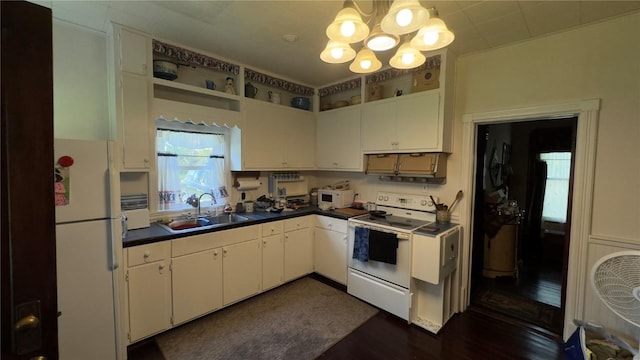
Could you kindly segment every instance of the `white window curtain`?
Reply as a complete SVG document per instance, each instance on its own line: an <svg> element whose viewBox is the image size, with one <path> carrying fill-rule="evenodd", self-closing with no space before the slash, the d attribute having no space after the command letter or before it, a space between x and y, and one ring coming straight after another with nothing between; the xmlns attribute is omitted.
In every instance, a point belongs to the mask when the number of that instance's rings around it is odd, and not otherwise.
<svg viewBox="0 0 640 360"><path fill-rule="evenodd" d="M540 154L540 159L546 163L547 167L547 175L544 198L542 218L547 221L562 223L566 223L568 201L569 181L571 165L571 152L553 152L551 153L544 153Z"/></svg>
<svg viewBox="0 0 640 360"><path fill-rule="evenodd" d="M158 210L176 210L187 209L197 206L196 199L205 192L213 193L216 197L218 203L225 203L221 200L226 196L225 177L225 137L223 133L214 133L209 129L202 129L202 125L191 125L195 131L190 131L190 124L181 124L176 127L166 123L164 128L157 128L156 141L158 177Z"/></svg>

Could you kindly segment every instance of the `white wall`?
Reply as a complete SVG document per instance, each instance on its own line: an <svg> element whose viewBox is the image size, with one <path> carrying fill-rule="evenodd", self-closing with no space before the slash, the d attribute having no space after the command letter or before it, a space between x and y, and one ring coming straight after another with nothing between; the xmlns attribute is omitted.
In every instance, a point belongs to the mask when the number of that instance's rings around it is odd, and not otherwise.
<svg viewBox="0 0 640 360"><path fill-rule="evenodd" d="M456 101L456 117L459 125L463 115L493 111L563 103L596 98L601 98L598 128L592 215L589 239L571 239L573 247L574 242L587 241L587 269L570 268L570 273L580 272L584 276L580 285L584 295L584 312L575 316L602 323L620 332L629 334L636 330L618 319L614 313L604 307L590 287L588 271L596 260L604 254L629 248L640 248L640 42L636 41L640 30L640 12L578 29L523 43L481 53L460 57L457 64ZM461 127L457 125L455 139L462 140ZM455 153L461 151L460 141L456 141Z"/></svg>
<svg viewBox="0 0 640 360"><path fill-rule="evenodd" d="M96 140L109 140L109 120L107 70L107 44L106 35L61 21L53 20L53 61L54 83L54 137L61 138Z"/></svg>

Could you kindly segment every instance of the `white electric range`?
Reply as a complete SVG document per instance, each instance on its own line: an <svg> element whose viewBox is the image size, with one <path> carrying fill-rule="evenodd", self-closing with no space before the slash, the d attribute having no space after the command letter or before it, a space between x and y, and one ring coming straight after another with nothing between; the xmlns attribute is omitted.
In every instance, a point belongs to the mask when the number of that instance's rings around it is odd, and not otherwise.
<svg viewBox="0 0 640 360"><path fill-rule="evenodd" d="M379 192L376 201L376 210L385 214L378 217L367 214L348 219L348 246L349 262L347 290L349 294L357 297L410 322L415 322L433 332L437 332L442 325L442 321L426 320L427 326L420 324L425 322L418 309L412 312L412 307L420 308L420 299L411 296L426 282L437 287L446 274L439 271L445 267L449 272L455 269L459 241L459 226L455 224L438 224L435 220L435 207L428 195ZM413 272L427 274L412 276ZM441 296L435 301L445 301Z"/></svg>

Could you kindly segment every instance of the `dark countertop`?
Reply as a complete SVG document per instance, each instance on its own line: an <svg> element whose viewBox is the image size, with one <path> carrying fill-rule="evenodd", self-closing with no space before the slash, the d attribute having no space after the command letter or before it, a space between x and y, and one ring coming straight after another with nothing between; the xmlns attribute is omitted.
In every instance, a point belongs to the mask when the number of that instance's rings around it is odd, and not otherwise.
<svg viewBox="0 0 640 360"><path fill-rule="evenodd" d="M316 206L308 207L292 211L284 211L280 213L274 213L257 211L252 213L239 214L251 220L241 222L221 225L214 228L199 230L195 230L182 233L171 233L167 230L156 223L151 223L151 227L141 229L129 230L123 240L123 248L134 246L169 240L201 234L225 230L275 221L316 214L345 220L353 216L337 212L333 210L322 210Z"/></svg>

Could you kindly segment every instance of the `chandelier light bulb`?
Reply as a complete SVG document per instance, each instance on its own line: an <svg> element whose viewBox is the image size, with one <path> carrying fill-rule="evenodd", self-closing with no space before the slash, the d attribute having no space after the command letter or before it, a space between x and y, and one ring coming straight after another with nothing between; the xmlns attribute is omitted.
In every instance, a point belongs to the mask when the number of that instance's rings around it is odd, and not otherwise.
<svg viewBox="0 0 640 360"><path fill-rule="evenodd" d="M359 51L354 60L349 67L352 72L359 73L370 73L378 70L382 67L382 63L377 59L373 51L367 48L364 48Z"/></svg>
<svg viewBox="0 0 640 360"><path fill-rule="evenodd" d="M409 69L417 67L421 65L426 61L426 57L421 53L410 45L410 41L408 37L404 42L398 49L395 55L390 59L389 63L393 68L400 69Z"/></svg>
<svg viewBox="0 0 640 360"><path fill-rule="evenodd" d="M422 51L433 51L448 46L455 39L455 35L449 30L443 20L435 16L430 18L426 25L418 31L417 35L411 40L411 46L416 49Z"/></svg>
<svg viewBox="0 0 640 360"><path fill-rule="evenodd" d="M405 27L410 24L413 18L413 14L411 10L409 9L401 9L396 16L396 22L399 26L404 27Z"/></svg>
<svg viewBox="0 0 640 360"><path fill-rule="evenodd" d="M411 33L423 27L429 19L430 15L429 11L420 4L419 0L396 0L392 2L387 14L382 19L380 23L382 31L389 34L399 35Z"/></svg>
<svg viewBox="0 0 640 360"><path fill-rule="evenodd" d="M348 44L329 40L325 49L321 52L320 57L324 62L331 63L343 63L352 60L356 56L356 52Z"/></svg>
<svg viewBox="0 0 640 360"><path fill-rule="evenodd" d="M357 10L351 7L345 7L337 14L333 22L327 27L326 32L327 37L331 40L344 43L353 43L361 41L365 39L369 33L369 27L364 23L360 14Z"/></svg>
<svg viewBox="0 0 640 360"><path fill-rule="evenodd" d="M340 31L342 35L346 37L350 37L354 34L356 29L355 24L351 21L346 21L344 22L343 22L340 28Z"/></svg>
<svg viewBox="0 0 640 360"><path fill-rule="evenodd" d="M415 59L415 55L411 53L406 53L401 56L401 58L403 63L407 65L408 65L412 64Z"/></svg>
<svg viewBox="0 0 640 360"><path fill-rule="evenodd" d="M430 32L426 32L422 38L425 45L429 45L430 46L434 44L438 41L439 37L438 33L434 31Z"/></svg>

